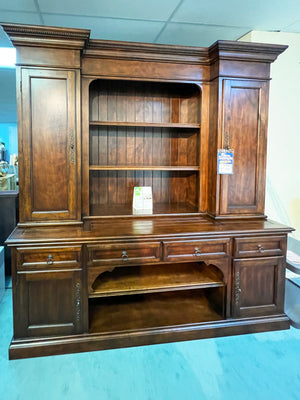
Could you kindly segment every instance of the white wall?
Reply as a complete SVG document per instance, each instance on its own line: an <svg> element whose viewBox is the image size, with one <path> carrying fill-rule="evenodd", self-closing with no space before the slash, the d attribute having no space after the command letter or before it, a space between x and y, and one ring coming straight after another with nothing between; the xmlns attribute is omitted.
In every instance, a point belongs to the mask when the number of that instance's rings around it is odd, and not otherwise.
<svg viewBox="0 0 300 400"><path fill-rule="evenodd" d="M269 114L267 168L266 213L269 218L293 227L297 230L291 236L296 240L300 241L300 34L295 33L272 32L252 31L240 39L244 41L278 44L285 44L290 47L271 65L271 74Z"/></svg>

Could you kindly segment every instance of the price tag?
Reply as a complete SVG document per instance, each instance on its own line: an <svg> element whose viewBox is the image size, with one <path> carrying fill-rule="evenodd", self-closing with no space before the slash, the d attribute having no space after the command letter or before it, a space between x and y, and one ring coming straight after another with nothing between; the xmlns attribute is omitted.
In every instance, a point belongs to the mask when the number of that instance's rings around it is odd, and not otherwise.
<svg viewBox="0 0 300 400"><path fill-rule="evenodd" d="M227 149L218 149L217 162L217 173L220 174L233 174L233 163L234 151L231 149L225 150Z"/></svg>
<svg viewBox="0 0 300 400"><path fill-rule="evenodd" d="M150 187L134 187L133 200L133 213L136 214L152 214L153 210L152 193L152 188Z"/></svg>

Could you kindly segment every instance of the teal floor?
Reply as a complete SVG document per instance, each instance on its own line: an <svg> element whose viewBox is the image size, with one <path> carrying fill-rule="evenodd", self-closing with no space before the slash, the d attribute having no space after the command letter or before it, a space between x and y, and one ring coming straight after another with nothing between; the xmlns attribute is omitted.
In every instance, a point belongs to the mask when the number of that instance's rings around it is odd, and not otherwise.
<svg viewBox="0 0 300 400"><path fill-rule="evenodd" d="M300 400L300 331L293 328L288 331L273 332L222 338L114 350L21 360L9 361L7 352L12 333L12 316L11 289L7 289L0 305L0 400L58 400L62 399L83 400L97 399L102 400L230 400Z"/></svg>

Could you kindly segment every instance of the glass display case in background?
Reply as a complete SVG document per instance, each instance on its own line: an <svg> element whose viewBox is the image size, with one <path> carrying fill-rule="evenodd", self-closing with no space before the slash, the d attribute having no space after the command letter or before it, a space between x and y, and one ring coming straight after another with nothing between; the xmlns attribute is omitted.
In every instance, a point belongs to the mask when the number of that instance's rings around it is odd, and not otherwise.
<svg viewBox="0 0 300 400"><path fill-rule="evenodd" d="M16 165L8 165L7 172L6 174L0 174L0 191L8 191L17 190L18 182L18 166Z"/></svg>
<svg viewBox="0 0 300 400"><path fill-rule="evenodd" d="M0 246L4 246L6 240L10 234L16 226L18 222L19 198L19 194L18 190L7 190L5 191L0 191ZM6 245L4 250L5 258L5 275L11 275L11 253L10 249Z"/></svg>

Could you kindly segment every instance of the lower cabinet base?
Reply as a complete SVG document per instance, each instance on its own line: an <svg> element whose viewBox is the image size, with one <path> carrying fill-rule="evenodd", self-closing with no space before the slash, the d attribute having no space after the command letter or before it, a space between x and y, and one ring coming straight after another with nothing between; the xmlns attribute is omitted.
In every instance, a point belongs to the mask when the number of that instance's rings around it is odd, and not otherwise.
<svg viewBox="0 0 300 400"><path fill-rule="evenodd" d="M137 346L200 339L262 332L289 329L290 322L286 314L267 317L245 319L223 320L215 322L193 324L160 328L157 328L100 334L86 334L67 336L23 339L13 339L9 349L9 359L16 359L64 354Z"/></svg>

